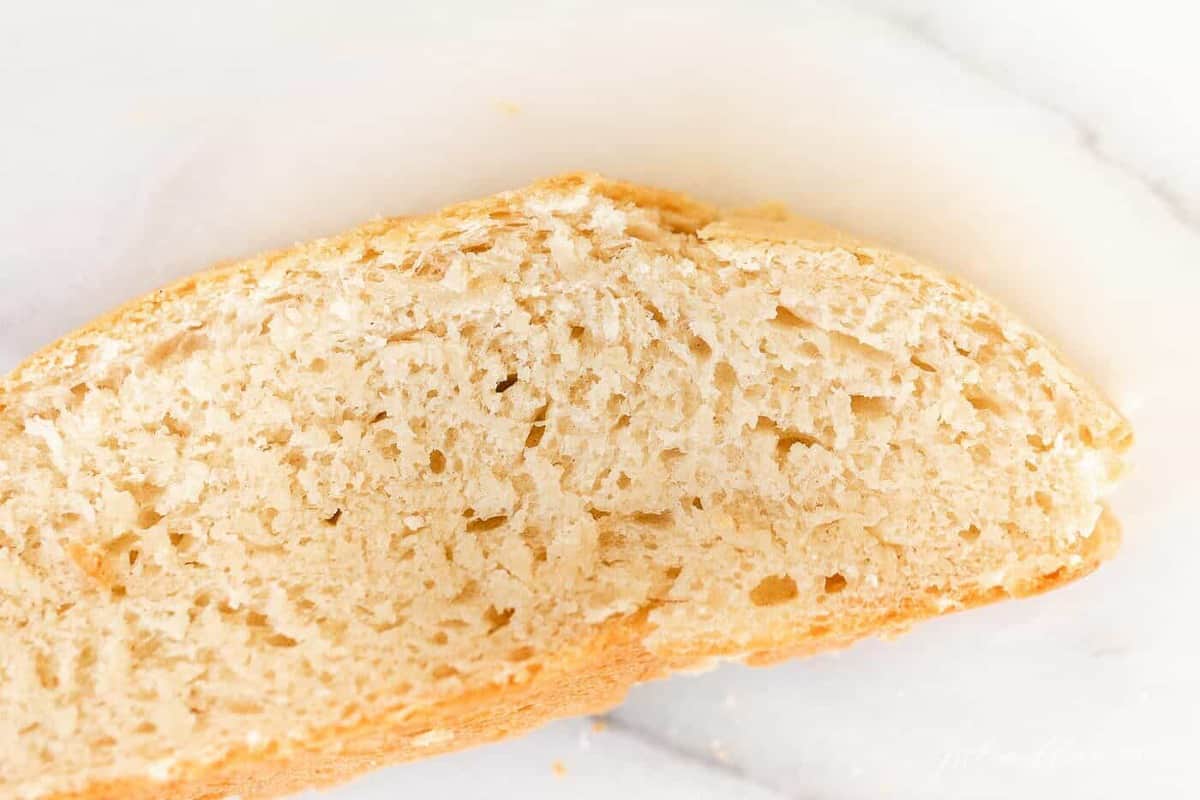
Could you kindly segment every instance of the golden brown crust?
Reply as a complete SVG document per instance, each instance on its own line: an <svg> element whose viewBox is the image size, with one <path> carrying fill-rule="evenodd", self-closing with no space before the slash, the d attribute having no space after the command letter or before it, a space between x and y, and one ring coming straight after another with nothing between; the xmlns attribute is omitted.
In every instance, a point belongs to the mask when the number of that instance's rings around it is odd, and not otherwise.
<svg viewBox="0 0 1200 800"><path fill-rule="evenodd" d="M335 784L384 765L461 749L527 732L549 720L606 709L620 702L632 685L719 657L741 658L756 666L842 647L867 636L900 633L922 619L1003 599L1041 593L1089 573L1114 551L1120 530L1106 510L1092 535L1080 543L1078 564L1018 585L952 596L916 595L887 608L870 608L827 624L778 631L769 639L746 644L729 641L695 642L671 652L652 652L645 647L648 610L606 623L593 639L555 655L530 681L465 694L421 710L384 710L356 725L326 730L305 741L256 749L241 747L216 763L179 764L167 782L144 777L107 782L52 796L52 800L197 800L238 794L245 798L271 798L309 787ZM22 364L0 386L0 395L79 347L93 331L117 329L123 336L135 336L148 327L162 304L198 291L216 289L236 276L254 277L279 264L286 270L328 253L368 247L378 238L403 239L477 215L503 211L522 192L454 206L435 216L376 221L336 237L222 266L181 281L128 304L42 350ZM838 231L767 208L725 214L679 195L575 173L544 181L526 192L567 189L585 185L614 199L658 209L667 225L712 239L737 239L844 248L869 256L871 249Z"/></svg>

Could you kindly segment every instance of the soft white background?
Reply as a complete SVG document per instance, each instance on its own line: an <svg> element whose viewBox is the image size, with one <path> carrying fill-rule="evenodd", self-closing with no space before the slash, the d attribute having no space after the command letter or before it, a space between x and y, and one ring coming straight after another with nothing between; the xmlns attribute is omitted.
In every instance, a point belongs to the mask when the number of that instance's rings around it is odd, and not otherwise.
<svg viewBox="0 0 1200 800"><path fill-rule="evenodd" d="M638 688L598 733L589 719L561 722L519 741L379 772L329 796L341 800L413 797L896 798L1194 796L1200 783L1200 656L1196 621L1200 483L1197 427L1200 291L1200 54L1191 2L899 2L521 6L484 3L17 3L0 5L0 369L121 301L209 263L339 230L373 215L422 211L568 169L594 169L735 204L770 198L927 258L977 281L1047 333L1131 415L1139 435L1135 471L1114 500L1127 532L1121 557L1091 578L1054 594L933 622L902 638L766 670L733 667Z"/></svg>

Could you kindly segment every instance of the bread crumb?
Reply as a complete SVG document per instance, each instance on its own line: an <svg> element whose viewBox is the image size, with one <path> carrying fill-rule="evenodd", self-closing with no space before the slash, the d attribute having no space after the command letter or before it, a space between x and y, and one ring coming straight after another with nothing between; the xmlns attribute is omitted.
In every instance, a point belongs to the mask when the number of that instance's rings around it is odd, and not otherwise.
<svg viewBox="0 0 1200 800"><path fill-rule="evenodd" d="M505 100L497 100L493 103L496 110L507 116L516 116L522 113L523 109L520 105L514 102Z"/></svg>
<svg viewBox="0 0 1200 800"><path fill-rule="evenodd" d="M607 721L603 718L597 718L593 720L591 727L592 732L597 733L605 731L608 725Z"/></svg>
<svg viewBox="0 0 1200 800"><path fill-rule="evenodd" d="M567 773L567 769L565 765L562 761L555 761L552 765L552 771L555 776L559 778L565 777Z"/></svg>

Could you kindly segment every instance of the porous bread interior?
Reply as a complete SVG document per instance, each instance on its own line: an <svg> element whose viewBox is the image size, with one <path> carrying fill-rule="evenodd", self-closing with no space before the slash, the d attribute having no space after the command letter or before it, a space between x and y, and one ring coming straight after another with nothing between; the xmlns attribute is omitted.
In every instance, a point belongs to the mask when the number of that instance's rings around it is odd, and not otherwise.
<svg viewBox="0 0 1200 800"><path fill-rule="evenodd" d="M212 762L234 748L272 746L368 718L380 708L421 708L489 685L532 680L566 643L585 641L605 620L648 613L646 648L736 651L777 632L932 595L944 602L1070 568L1119 467L1129 428L1042 340L978 292L880 249L812 242L784 219L747 218L587 176L551 182L426 219L389 222L207 278L188 288L151 298L35 357L0 392L0 793L34 797L120 776L168 776L174 764Z"/></svg>

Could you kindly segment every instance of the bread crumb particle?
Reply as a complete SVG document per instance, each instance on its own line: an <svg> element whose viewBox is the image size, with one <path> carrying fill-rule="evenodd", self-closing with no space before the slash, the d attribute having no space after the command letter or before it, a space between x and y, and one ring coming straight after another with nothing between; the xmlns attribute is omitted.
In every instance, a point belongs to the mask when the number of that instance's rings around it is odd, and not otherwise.
<svg viewBox="0 0 1200 800"><path fill-rule="evenodd" d="M565 765L562 761L555 761L552 765L552 771L555 776L559 778L565 777L567 773L567 769Z"/></svg>

